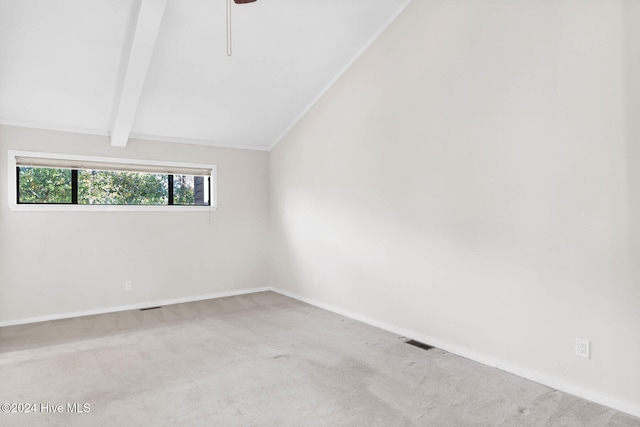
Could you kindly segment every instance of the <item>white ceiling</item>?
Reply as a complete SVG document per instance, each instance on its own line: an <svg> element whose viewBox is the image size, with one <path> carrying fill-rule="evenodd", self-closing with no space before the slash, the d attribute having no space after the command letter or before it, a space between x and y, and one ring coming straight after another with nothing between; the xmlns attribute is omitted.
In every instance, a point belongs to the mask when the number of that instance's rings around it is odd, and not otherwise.
<svg viewBox="0 0 640 427"><path fill-rule="evenodd" d="M406 6L410 0L263 0L243 5L232 5L233 56L226 55L226 0L0 0L0 123L104 135L121 134L125 145L128 137L269 150L353 60Z"/></svg>

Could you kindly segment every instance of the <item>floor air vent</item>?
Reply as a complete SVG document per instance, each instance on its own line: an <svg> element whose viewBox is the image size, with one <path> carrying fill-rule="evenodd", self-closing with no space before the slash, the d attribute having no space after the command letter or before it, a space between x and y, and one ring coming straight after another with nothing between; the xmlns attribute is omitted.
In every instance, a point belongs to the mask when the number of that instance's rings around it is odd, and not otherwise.
<svg viewBox="0 0 640 427"><path fill-rule="evenodd" d="M139 310L142 311L153 310L163 308L160 306L154 306L156 307L153 307L143 308Z"/></svg>
<svg viewBox="0 0 640 427"><path fill-rule="evenodd" d="M408 339L410 340L406 340L405 343L425 350L430 350L434 348L434 347L424 343L414 340Z"/></svg>

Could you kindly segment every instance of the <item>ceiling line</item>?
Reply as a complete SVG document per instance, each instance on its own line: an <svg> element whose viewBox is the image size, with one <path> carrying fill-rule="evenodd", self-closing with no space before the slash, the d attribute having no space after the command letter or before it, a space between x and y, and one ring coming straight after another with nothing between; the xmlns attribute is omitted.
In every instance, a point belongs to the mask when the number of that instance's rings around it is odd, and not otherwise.
<svg viewBox="0 0 640 427"><path fill-rule="evenodd" d="M242 145L225 143L220 141L208 139L194 138L179 137L156 135L149 134L131 133L129 138L144 141L152 141L185 144L206 146L220 148L237 149L257 151L268 151L267 148L257 145Z"/></svg>
<svg viewBox="0 0 640 427"><path fill-rule="evenodd" d="M4 126L19 127L41 130L47 130L61 132L83 134L95 136L104 136L108 137L110 134L108 130L73 126L53 124L49 123L29 121L9 119L11 118L0 117L0 125Z"/></svg>
<svg viewBox="0 0 640 427"><path fill-rule="evenodd" d="M142 0L137 19L129 57L126 67L126 72L120 93L120 97L111 134L111 146L126 147L131 131L146 78L149 65L157 39L163 15L167 4L167 0Z"/></svg>
<svg viewBox="0 0 640 427"><path fill-rule="evenodd" d="M411 3L414 0L405 0L401 5L380 27L366 42L356 53L320 91L312 101L308 105L275 140L270 147L268 147L267 151L271 151L297 124L325 94L337 81L380 36Z"/></svg>
<svg viewBox="0 0 640 427"><path fill-rule="evenodd" d="M145 142L149 142L153 141L204 146L219 148L248 150L255 151L268 151L268 148L258 145L246 145L231 144L216 140L199 138L190 138L137 133L131 132L129 136L129 140L139 140ZM79 127L40 122L16 120L0 117L0 126L17 127L39 130L43 130L104 137L109 137L111 133L107 130Z"/></svg>

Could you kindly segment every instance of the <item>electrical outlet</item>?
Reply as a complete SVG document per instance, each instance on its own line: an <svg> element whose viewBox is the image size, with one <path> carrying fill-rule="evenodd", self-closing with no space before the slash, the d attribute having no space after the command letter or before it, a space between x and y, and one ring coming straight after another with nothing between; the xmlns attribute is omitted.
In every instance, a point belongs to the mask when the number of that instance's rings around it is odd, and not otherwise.
<svg viewBox="0 0 640 427"><path fill-rule="evenodd" d="M314 283L317 288L319 285L319 280L318 276L315 276L314 279Z"/></svg>
<svg viewBox="0 0 640 427"><path fill-rule="evenodd" d="M132 288L132 282L130 281L125 281L125 285L124 289L127 290L131 290Z"/></svg>
<svg viewBox="0 0 640 427"><path fill-rule="evenodd" d="M576 356L585 358L589 359L590 357L590 340L582 338L576 338Z"/></svg>

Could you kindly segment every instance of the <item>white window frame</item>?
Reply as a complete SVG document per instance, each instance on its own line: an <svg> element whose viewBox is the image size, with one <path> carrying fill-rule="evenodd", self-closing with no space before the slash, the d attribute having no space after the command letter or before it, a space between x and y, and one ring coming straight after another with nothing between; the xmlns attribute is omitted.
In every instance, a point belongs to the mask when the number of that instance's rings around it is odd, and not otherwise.
<svg viewBox="0 0 640 427"><path fill-rule="evenodd" d="M204 164L160 161L151 161L147 160L91 156L64 154L8 150L7 155L8 166L7 193L7 205L13 211L71 211L75 212L82 211L159 211L166 212L187 211L192 212L215 211L217 207L217 166L213 164ZM142 165L211 169L210 181L210 206L162 205L82 205L60 204L17 204L16 157L30 157L78 161L97 162L103 162L119 164Z"/></svg>

